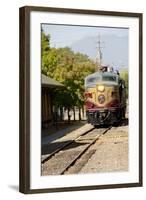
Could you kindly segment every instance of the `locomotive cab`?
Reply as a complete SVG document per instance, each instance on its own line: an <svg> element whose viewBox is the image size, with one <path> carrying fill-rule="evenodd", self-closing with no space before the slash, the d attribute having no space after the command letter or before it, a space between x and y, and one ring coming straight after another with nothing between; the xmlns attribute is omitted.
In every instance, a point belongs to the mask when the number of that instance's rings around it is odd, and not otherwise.
<svg viewBox="0 0 146 200"><path fill-rule="evenodd" d="M124 82L119 76L119 75L109 72L97 72L95 73L90 75L85 78L85 103L86 107L87 121L92 124L95 125L107 124L111 124L115 123L123 118L125 114L126 104L125 86Z"/></svg>

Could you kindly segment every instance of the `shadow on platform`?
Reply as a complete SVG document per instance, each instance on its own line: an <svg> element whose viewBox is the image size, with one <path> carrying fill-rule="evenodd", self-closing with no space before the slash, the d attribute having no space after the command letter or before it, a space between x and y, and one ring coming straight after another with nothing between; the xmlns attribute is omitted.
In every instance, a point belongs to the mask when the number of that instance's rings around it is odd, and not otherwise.
<svg viewBox="0 0 146 200"><path fill-rule="evenodd" d="M42 149L42 155L45 155L50 154L55 151L55 150L60 148L66 145L68 146L65 147L62 149L65 150L66 150L79 147L80 146L82 146L87 144L89 143L83 142L77 142L73 141L73 143L72 140L67 140L69 141L57 142L51 143L43 146ZM70 142L72 142L71 145ZM70 144L69 145L68 145L66 144Z"/></svg>

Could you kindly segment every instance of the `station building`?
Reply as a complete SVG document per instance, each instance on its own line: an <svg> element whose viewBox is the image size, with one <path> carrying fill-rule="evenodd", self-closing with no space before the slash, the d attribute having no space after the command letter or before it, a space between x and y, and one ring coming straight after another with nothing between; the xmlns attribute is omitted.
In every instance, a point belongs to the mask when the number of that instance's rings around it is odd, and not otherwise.
<svg viewBox="0 0 146 200"><path fill-rule="evenodd" d="M55 80L49 77L42 74L41 77L42 81L41 79L41 104L42 120L41 118L42 122L42 126L46 126L44 125L47 124L53 120L53 95L55 91L56 88L60 88L60 89L64 87L62 84Z"/></svg>

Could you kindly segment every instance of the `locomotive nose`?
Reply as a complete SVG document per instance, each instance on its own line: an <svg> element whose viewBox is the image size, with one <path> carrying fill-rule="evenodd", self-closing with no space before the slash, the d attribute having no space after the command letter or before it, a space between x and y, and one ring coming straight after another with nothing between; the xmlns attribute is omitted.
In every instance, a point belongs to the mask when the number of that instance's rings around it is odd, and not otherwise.
<svg viewBox="0 0 146 200"><path fill-rule="evenodd" d="M98 84L97 86L96 84L97 94L97 100L99 104L104 104L105 102L105 98L106 100L105 95L105 86L102 84Z"/></svg>

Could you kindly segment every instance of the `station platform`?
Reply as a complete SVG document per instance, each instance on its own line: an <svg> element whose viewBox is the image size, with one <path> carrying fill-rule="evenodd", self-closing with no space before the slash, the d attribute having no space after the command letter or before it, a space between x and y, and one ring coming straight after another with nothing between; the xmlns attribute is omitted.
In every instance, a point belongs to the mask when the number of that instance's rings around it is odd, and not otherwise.
<svg viewBox="0 0 146 200"><path fill-rule="evenodd" d="M73 122L75 121L68 123L67 122L63 122L57 123L57 125L50 124L47 128L43 128L42 131L42 145L44 145L53 141L59 138L63 137L69 133L78 129L82 127L88 123L85 121L77 121Z"/></svg>

